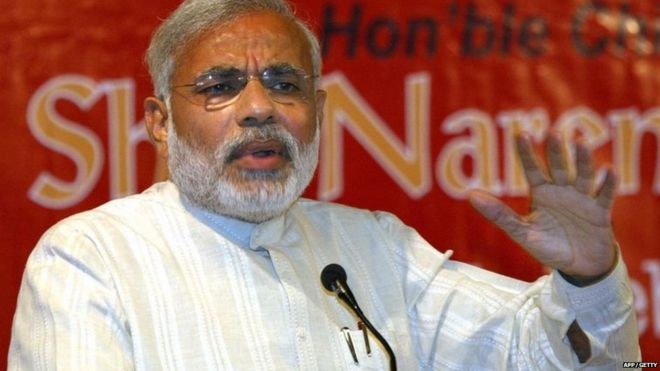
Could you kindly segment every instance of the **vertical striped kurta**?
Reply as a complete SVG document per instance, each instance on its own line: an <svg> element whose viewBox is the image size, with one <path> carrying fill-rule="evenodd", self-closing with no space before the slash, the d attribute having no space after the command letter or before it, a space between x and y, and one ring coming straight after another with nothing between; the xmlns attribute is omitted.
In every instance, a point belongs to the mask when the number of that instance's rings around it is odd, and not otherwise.
<svg viewBox="0 0 660 371"><path fill-rule="evenodd" d="M232 220L195 208L183 200L173 183L158 183L141 194L114 201L62 221L49 230L38 243L26 267L13 326L9 358L9 370L333 370L387 370L387 356L370 335L372 354L368 355L355 317L320 285L319 274L325 265L338 262L348 271L348 281L363 310L395 350L399 370L528 370L577 369L585 365L595 369L615 369L621 361L640 359L632 305L632 295L622 262L607 279L587 288L574 288L555 273L528 284L449 259L452 252L440 253L392 215L301 199L284 214L257 226ZM592 359L580 366L564 334L575 319L590 338ZM347 342L346 333L352 338L357 364Z"/></svg>

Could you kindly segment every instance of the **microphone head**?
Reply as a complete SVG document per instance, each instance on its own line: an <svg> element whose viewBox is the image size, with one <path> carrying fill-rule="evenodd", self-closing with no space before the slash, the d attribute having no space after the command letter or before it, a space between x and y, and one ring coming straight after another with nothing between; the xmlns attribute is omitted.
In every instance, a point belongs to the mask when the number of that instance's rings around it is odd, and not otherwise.
<svg viewBox="0 0 660 371"><path fill-rule="evenodd" d="M338 281L345 283L347 278L346 272L341 265L333 263L328 265L322 270L321 275L321 281L324 287L329 291L335 291L335 282Z"/></svg>

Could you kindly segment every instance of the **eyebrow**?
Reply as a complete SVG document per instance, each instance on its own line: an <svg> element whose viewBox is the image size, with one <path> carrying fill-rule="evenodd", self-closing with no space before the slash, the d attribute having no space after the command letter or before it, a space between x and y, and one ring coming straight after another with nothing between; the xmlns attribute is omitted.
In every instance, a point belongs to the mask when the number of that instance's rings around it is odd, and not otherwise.
<svg viewBox="0 0 660 371"><path fill-rule="evenodd" d="M196 79L196 81L202 80L206 77L211 76L227 76L234 75L242 73L242 71L236 67L224 66L214 66L201 73Z"/></svg>
<svg viewBox="0 0 660 371"><path fill-rule="evenodd" d="M230 66L213 66L200 74L196 80L200 80L210 75L223 76L229 76L237 74L244 73L244 71L236 67ZM307 75L307 72L302 68L290 63L284 62L270 65L258 72L261 73L268 70L280 73L297 72L301 72Z"/></svg>
<svg viewBox="0 0 660 371"><path fill-rule="evenodd" d="M265 70L269 70L282 73L291 72L301 72L307 74L307 72L303 69L299 67L289 63L277 63L279 64L275 64L271 65L264 69Z"/></svg>

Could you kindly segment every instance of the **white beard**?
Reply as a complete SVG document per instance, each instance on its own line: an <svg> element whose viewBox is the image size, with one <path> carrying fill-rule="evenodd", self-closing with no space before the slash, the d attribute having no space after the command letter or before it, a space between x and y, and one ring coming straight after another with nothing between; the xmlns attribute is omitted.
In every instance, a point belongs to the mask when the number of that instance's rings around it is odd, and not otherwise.
<svg viewBox="0 0 660 371"><path fill-rule="evenodd" d="M178 137L170 118L168 124L168 165L171 180L188 199L198 206L210 211L253 223L260 223L279 215L288 209L300 196L311 181L318 162L320 131L317 124L313 141L307 144L299 142L286 130L276 124L247 128L238 135L220 144L213 153L203 150L195 143L190 143L187 139ZM230 163L233 150L251 141L274 139L281 142L291 160L283 169L269 170L238 169Z"/></svg>

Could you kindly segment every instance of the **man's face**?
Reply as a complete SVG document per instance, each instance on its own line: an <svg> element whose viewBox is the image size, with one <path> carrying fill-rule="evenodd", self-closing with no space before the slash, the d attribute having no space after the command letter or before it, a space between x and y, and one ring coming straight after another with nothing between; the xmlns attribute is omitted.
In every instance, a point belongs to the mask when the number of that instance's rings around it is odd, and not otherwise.
<svg viewBox="0 0 660 371"><path fill-rule="evenodd" d="M312 74L312 64L308 44L302 32L292 23L273 13L257 13L239 17L230 22L218 26L193 41L178 58L172 78L173 91L171 95L168 138L168 156L171 177L185 195L201 206L216 212L255 222L266 220L284 211L303 191L311 179L316 165L318 152L318 130L325 94L314 89L312 77L304 78L299 76ZM287 82L270 84L274 80L258 79L266 71L274 76L297 73L299 85L293 88ZM234 85L223 83L236 80L241 83ZM245 80L245 75L254 77Z"/></svg>

